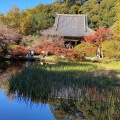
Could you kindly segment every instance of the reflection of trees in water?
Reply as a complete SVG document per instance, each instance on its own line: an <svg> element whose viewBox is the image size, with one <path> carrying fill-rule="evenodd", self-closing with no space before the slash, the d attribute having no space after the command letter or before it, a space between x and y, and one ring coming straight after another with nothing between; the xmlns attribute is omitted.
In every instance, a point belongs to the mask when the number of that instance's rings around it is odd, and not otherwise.
<svg viewBox="0 0 120 120"><path fill-rule="evenodd" d="M52 103L51 108L52 111L57 119L61 119L60 116L60 114L64 114L62 118L63 119L64 116L68 114L72 116L74 119L78 117L82 119L85 118L87 118L91 120L99 119L102 120L110 120L114 119L117 120L118 117L120 117L120 95L117 95L120 93L120 89L118 87L110 89L107 91L104 90L100 91L97 88L85 87L78 88L70 89L74 87L67 88L65 87L63 87L59 90L53 90L56 92L53 92L53 93L56 99L58 96L58 98L62 97L64 99L59 100L59 102L57 101L56 103ZM75 97L78 96L79 96L79 99ZM74 94L74 98L73 96ZM55 105L55 109L54 107Z"/></svg>
<svg viewBox="0 0 120 120"><path fill-rule="evenodd" d="M120 96L118 96L120 89L119 90L116 86L115 90L104 91L104 90L101 92L96 89L97 88L84 87L74 88L72 87L71 89L71 86L67 88L62 85L62 88L58 90L53 88L57 86L53 86L49 88L46 88L46 85L42 84L43 86L41 90L41 94L36 92L33 94L29 94L25 91L22 91L23 93L18 92L16 98L27 103L31 102L31 105L35 103L32 102L39 103L39 102L44 103L49 103L51 107L51 111L52 111L56 119L60 120L65 118L69 119L68 118L76 119L78 118L83 119L96 120L94 119L108 120L115 119L117 120L117 116L119 116L120 110ZM94 88L96 92L95 91L92 96L91 94L94 90ZM12 94L13 96L13 92L12 90ZM56 91L55 93L52 91ZM8 95L11 95L11 91L10 94ZM67 92L62 92L65 91ZM76 97L77 95L77 99Z"/></svg>
<svg viewBox="0 0 120 120"><path fill-rule="evenodd" d="M13 61L0 61L0 88L5 87L4 90L6 92L7 92L9 88L8 87L8 81L10 80L11 76L16 74L16 72L20 72L24 66L24 65L26 63L22 62L17 61L19 62L15 61L17 62Z"/></svg>
<svg viewBox="0 0 120 120"><path fill-rule="evenodd" d="M0 75L2 75L2 73L6 73L11 74L9 73L13 74L12 73L20 71L24 66L25 63L24 62L14 61L5 61L3 62L4 61L0 62Z"/></svg>
<svg viewBox="0 0 120 120"><path fill-rule="evenodd" d="M9 94L14 93L14 95L17 91L17 96L15 97L21 100L25 100L26 103L30 101L32 102L39 103L39 102L44 103L49 103L51 107L51 111L52 111L56 119L76 119L78 118L83 119L88 119L93 120L97 119L106 120L116 119L120 112L120 90L118 87L114 88L102 89L95 87L84 86L81 84L72 84L72 81L71 83L67 85L62 82L58 84L54 80L49 82L49 80L50 79L41 81L32 79L32 81L27 80L23 82L18 83L18 78L17 81L11 81L10 84L10 89ZM25 76L19 76L20 78Z"/></svg>

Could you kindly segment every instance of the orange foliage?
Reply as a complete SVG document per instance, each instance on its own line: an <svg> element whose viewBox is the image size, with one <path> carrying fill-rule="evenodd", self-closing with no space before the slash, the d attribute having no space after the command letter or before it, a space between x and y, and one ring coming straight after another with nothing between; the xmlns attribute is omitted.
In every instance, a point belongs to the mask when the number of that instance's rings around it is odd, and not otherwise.
<svg viewBox="0 0 120 120"><path fill-rule="evenodd" d="M63 53L63 55L66 51L66 49L64 45L65 44L58 43L60 42L54 42L47 41L43 42L40 44L36 46L35 47L34 51L35 49L35 53L39 54L43 51L47 52L51 54L58 54L59 55Z"/></svg>
<svg viewBox="0 0 120 120"><path fill-rule="evenodd" d="M9 54L14 57L19 56L25 56L26 55L28 51L25 47L21 46L20 46L16 48L14 48L9 50L8 53Z"/></svg>
<svg viewBox="0 0 120 120"><path fill-rule="evenodd" d="M69 61L80 61L84 59L85 58L85 54L74 49L71 49L66 52L66 56Z"/></svg>
<svg viewBox="0 0 120 120"><path fill-rule="evenodd" d="M42 43L36 46L34 50L35 50L35 53L40 54L42 51L47 52L50 54L58 55L62 55L66 56L66 58L70 61L80 61L86 56L82 55L84 54L74 49L71 49L69 50L65 48L64 44L62 44L58 42L54 42L46 41L47 42L42 42Z"/></svg>
<svg viewBox="0 0 120 120"><path fill-rule="evenodd" d="M110 28L100 28L102 29L97 29L95 33L88 36L85 36L84 38L85 42L83 42L83 44L87 42L88 43L93 44L97 46L98 46L104 41L110 39L111 35L110 37Z"/></svg>

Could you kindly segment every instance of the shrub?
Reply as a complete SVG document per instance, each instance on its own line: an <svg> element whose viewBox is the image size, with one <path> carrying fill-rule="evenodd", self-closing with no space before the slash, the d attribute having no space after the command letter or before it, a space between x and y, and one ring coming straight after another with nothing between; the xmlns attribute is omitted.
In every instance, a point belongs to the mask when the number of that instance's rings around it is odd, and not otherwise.
<svg viewBox="0 0 120 120"><path fill-rule="evenodd" d="M56 56L61 56L61 55L66 57L68 59L66 60L73 61L79 61L83 60L85 56L84 57L83 53L78 51L79 50L71 49L69 50L65 48L64 44L61 42L60 42L45 41L35 47L35 53L40 54L41 52L42 51L50 53L48 54L58 55ZM58 58L60 57L57 57L56 60L56 61L60 60Z"/></svg>
<svg viewBox="0 0 120 120"><path fill-rule="evenodd" d="M104 57L111 58L120 58L120 41L116 39L117 40L105 41L101 44L104 56Z"/></svg>
<svg viewBox="0 0 120 120"><path fill-rule="evenodd" d="M16 45L12 44L13 45L8 45L8 50L15 49L18 47L20 47L20 45Z"/></svg>
<svg viewBox="0 0 120 120"><path fill-rule="evenodd" d="M28 52L28 51L25 47L21 46L20 46L15 47L14 45L14 47L8 50L8 54L12 56L13 57L21 56L25 56Z"/></svg>
<svg viewBox="0 0 120 120"><path fill-rule="evenodd" d="M80 44L75 47L75 49L81 52L83 52L84 51L87 57L94 57L96 54L96 49L98 48L93 45L88 43L89 44Z"/></svg>
<svg viewBox="0 0 120 120"><path fill-rule="evenodd" d="M66 55L67 60L70 61L76 62L81 61L85 59L85 55L81 52L78 52L80 51L73 49L69 49L71 50L67 50Z"/></svg>
<svg viewBox="0 0 120 120"><path fill-rule="evenodd" d="M40 44L36 46L35 47L35 52L36 54L40 54L42 51L47 52L50 54L61 55L61 54L65 54L66 53L66 49L63 43L59 42L58 40L58 42L54 41L56 42L49 41L45 41Z"/></svg>

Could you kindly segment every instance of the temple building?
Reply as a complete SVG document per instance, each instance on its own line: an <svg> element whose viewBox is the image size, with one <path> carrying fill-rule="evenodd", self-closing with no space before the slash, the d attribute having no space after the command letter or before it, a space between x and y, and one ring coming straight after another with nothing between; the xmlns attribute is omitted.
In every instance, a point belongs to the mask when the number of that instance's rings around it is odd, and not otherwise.
<svg viewBox="0 0 120 120"><path fill-rule="evenodd" d="M94 30L90 29L88 26L88 24L87 15L81 14L56 14L55 22L53 27L43 30L40 31L39 34L44 35L56 36L60 36L64 38L64 41L66 45L69 44L73 46L77 46L75 45L80 44L81 40L83 40L83 37L91 34L94 33Z"/></svg>

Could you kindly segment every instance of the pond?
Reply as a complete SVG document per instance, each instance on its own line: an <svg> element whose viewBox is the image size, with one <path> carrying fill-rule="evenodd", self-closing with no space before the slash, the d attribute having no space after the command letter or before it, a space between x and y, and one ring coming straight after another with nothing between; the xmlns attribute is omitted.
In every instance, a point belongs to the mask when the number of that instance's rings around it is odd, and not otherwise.
<svg viewBox="0 0 120 120"><path fill-rule="evenodd" d="M93 76L92 72L88 77L86 72L81 70L81 67L85 67L85 64L77 64L73 67L77 69L72 70L71 64L53 65L47 65L42 66L38 63L32 62L14 62L6 61L0 63L0 120L120 120L120 86L110 82L106 80L106 82L102 81L104 79L112 79L105 76L103 77L99 76ZM78 65L80 67L78 70ZM87 66L90 64L86 64Z"/></svg>

